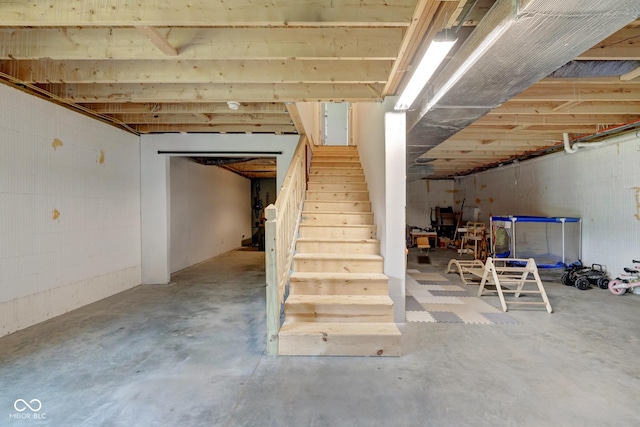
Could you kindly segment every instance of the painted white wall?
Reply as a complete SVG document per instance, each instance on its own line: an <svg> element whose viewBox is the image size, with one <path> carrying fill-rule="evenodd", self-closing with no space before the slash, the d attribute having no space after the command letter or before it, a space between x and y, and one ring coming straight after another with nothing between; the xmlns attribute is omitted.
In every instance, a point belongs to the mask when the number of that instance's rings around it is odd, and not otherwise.
<svg viewBox="0 0 640 427"><path fill-rule="evenodd" d="M393 112L394 98L389 98L383 103L362 103L354 106L353 115L355 122L358 148L370 195L378 237L381 242L381 254L384 258L384 272L389 278L389 294L394 303L394 320L398 323L405 323L405 308L406 244L405 240L406 178L405 170L406 158L406 119L404 113Z"/></svg>
<svg viewBox="0 0 640 427"><path fill-rule="evenodd" d="M0 335L4 335L48 319L140 284L140 163L138 137L82 115L0 84Z"/></svg>
<svg viewBox="0 0 640 427"><path fill-rule="evenodd" d="M172 157L170 161L170 192L171 196L170 211L170 269L172 273L226 252L239 248L243 239L251 236L251 196L250 180L223 168L202 165L181 157Z"/></svg>
<svg viewBox="0 0 640 427"><path fill-rule="evenodd" d="M187 153L218 152L224 151L235 153L239 156L245 156L249 153L271 153L262 155L276 158L277 164L276 188L280 189L300 137L295 135L199 134L156 134L141 136L141 199L142 265L142 284L163 284L169 282L171 270L170 257L170 157L183 156ZM183 154L171 154L166 152L178 152ZM216 157L221 154L211 154Z"/></svg>
<svg viewBox="0 0 640 427"><path fill-rule="evenodd" d="M431 226L431 209L438 207L453 207L455 190L453 180L416 180L407 183L407 224L418 227L427 228Z"/></svg>
<svg viewBox="0 0 640 427"><path fill-rule="evenodd" d="M607 145L599 148L583 149L574 154L559 153L484 172L460 179L456 187L467 199L476 201L481 206L481 221L488 223L490 215L578 216L583 219L582 234L583 238L582 255L584 264L598 263L606 265L614 277L621 272L623 267L631 264L631 259L640 259L640 157L639 140L635 133L609 139Z"/></svg>

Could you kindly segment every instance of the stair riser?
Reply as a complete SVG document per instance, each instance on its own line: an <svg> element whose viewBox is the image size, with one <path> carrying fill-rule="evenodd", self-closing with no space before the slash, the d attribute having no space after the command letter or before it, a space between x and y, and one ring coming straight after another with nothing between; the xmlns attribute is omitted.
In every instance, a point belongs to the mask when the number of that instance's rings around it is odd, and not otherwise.
<svg viewBox="0 0 640 427"><path fill-rule="evenodd" d="M299 314L288 312L285 308L285 316L287 320L291 322L337 322L346 323L369 322L393 322L393 313L391 312L387 314L369 314L365 313L361 314L353 313L319 313Z"/></svg>
<svg viewBox="0 0 640 427"><path fill-rule="evenodd" d="M333 192L311 191L307 191L305 200L316 201L369 201L369 196L368 192Z"/></svg>
<svg viewBox="0 0 640 427"><path fill-rule="evenodd" d="M364 175L339 175L311 175L309 178L309 182L314 184L319 183L323 184L330 183L365 183Z"/></svg>
<svg viewBox="0 0 640 427"><path fill-rule="evenodd" d="M368 191L367 184L365 183L332 183L312 182L308 182L308 191L343 191L347 192L356 191Z"/></svg>
<svg viewBox="0 0 640 427"><path fill-rule="evenodd" d="M364 281L364 280L355 281L341 280L321 280L309 279L302 281L298 281L292 278L290 282L290 295L388 295L388 280L379 280L375 281L371 280Z"/></svg>
<svg viewBox="0 0 640 427"><path fill-rule="evenodd" d="M376 230L375 226L361 227L351 227L347 226L341 227L312 226L308 225L300 225L300 237L305 238L324 238L337 239L341 238L350 239L376 239Z"/></svg>
<svg viewBox="0 0 640 427"><path fill-rule="evenodd" d="M310 242L299 242L297 244L297 251L300 253L332 253L355 254L380 254L380 244L378 241L372 242L346 242L342 241L330 242L320 242L316 241Z"/></svg>
<svg viewBox="0 0 640 427"><path fill-rule="evenodd" d="M371 212L371 203L363 201L361 202L315 202L309 201L304 203L303 210L306 211L335 212Z"/></svg>
<svg viewBox="0 0 640 427"><path fill-rule="evenodd" d="M393 322L393 304L334 304L328 303L324 304L298 303L293 304L285 302L285 317L288 322L304 321L311 322Z"/></svg>
<svg viewBox="0 0 640 427"><path fill-rule="evenodd" d="M373 225L373 213L368 213L314 213L310 214L302 214L302 224L331 225Z"/></svg>
<svg viewBox="0 0 640 427"><path fill-rule="evenodd" d="M279 340L279 355L286 355L310 356L319 355L348 356L401 356L401 336L369 336L347 335L334 336L330 335L325 336L319 335L303 335L301 336L281 336Z"/></svg>
<svg viewBox="0 0 640 427"><path fill-rule="evenodd" d="M383 260L379 259L371 260L330 259L332 260L322 259L305 259L303 260L294 260L294 271L299 272L325 272L356 273L383 273Z"/></svg>

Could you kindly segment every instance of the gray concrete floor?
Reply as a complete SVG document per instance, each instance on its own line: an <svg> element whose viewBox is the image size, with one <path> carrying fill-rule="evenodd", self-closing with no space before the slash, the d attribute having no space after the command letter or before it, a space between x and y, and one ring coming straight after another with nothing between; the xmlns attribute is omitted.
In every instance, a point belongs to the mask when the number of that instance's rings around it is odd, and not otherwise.
<svg viewBox="0 0 640 427"><path fill-rule="evenodd" d="M582 291L560 285L555 274L546 273L547 289L555 312L516 310L508 312L521 323L517 325L485 325L417 323L403 324L403 358L269 357L264 354L265 344L263 253L240 251L223 255L176 274L172 286L141 286L0 339L0 426L523 426L632 426L640 424L640 348L639 295L615 296L599 288ZM414 248L409 255L409 268L441 272L454 251L445 249L431 250L430 264L419 264ZM15 400L40 399L45 420L16 419Z"/></svg>

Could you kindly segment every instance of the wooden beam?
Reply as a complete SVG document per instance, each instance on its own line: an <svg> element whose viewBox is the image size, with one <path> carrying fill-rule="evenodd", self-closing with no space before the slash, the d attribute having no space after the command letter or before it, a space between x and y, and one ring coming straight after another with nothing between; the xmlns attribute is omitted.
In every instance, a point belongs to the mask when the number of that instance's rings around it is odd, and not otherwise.
<svg viewBox="0 0 640 427"><path fill-rule="evenodd" d="M411 71L416 68L421 58L423 57L431 42L435 37L437 33L445 27L447 18L454 14L457 7L457 3L453 1L440 2L435 14L431 15L428 23L429 25L423 35L422 43L414 47L412 55L408 58L412 62L406 61L399 66L399 72L404 73L398 77L402 79L397 81L398 84L393 88L394 94L398 88L406 86L411 74L406 71Z"/></svg>
<svg viewBox="0 0 640 427"><path fill-rule="evenodd" d="M365 85L317 84L254 84L234 85L214 84L210 85L178 84L118 84L96 85L60 84L42 85L46 91L78 103L131 102L155 103L168 102L214 102L240 100L247 102L269 102L273 101L290 102L358 102L377 101L371 90ZM376 85L378 90L382 89L381 85Z"/></svg>
<svg viewBox="0 0 640 427"><path fill-rule="evenodd" d="M395 60L402 38L402 29L398 28L173 28L167 34L167 42L179 49L181 60L285 60L296 59ZM84 60L88 59L131 60L157 60L166 59L165 55L149 43L146 37L134 28L68 28L8 29L0 29L0 59L23 59Z"/></svg>
<svg viewBox="0 0 640 427"><path fill-rule="evenodd" d="M143 34L161 51L168 56L177 56L179 51L169 43L164 35L162 35L158 29L154 27L144 26L138 26L137 29Z"/></svg>
<svg viewBox="0 0 640 427"><path fill-rule="evenodd" d="M128 124L233 124L248 124L291 125L291 119L288 115L282 114L215 114L211 116L203 113L179 114L168 114L149 113L145 114L111 114L111 116L119 120Z"/></svg>
<svg viewBox="0 0 640 427"><path fill-rule="evenodd" d="M521 151L515 150L499 152L484 152L464 150L448 150L443 152L431 153L427 157L437 159L458 159L462 161L473 160L489 162L497 159L501 159L522 153Z"/></svg>
<svg viewBox="0 0 640 427"><path fill-rule="evenodd" d="M408 26L415 6L415 0L360 1L344 0L309 0L302 2L287 0L274 0L258 4L251 0L234 0L232 5L225 2L198 0L191 1L187 4L182 0L169 0L161 2L134 2L115 0L102 0L98 3L67 0L43 0L28 2L3 2L0 8L0 26L45 26L50 27L61 26L72 27L77 26L112 27L153 26L182 27L231 26L246 27L259 26L282 27L316 26L331 27L347 26L352 27L360 26L367 27Z"/></svg>
<svg viewBox="0 0 640 427"><path fill-rule="evenodd" d="M614 115L635 114L640 112L640 102L598 102L594 101L588 102L583 102L571 101L559 104L551 101L546 102L542 101L538 102L515 102L509 101L488 113L488 115L515 114L534 114L549 115L553 114L562 115L569 114L573 115L584 114L592 114L605 115L610 114ZM558 107L568 103L570 105L560 108Z"/></svg>
<svg viewBox="0 0 640 427"><path fill-rule="evenodd" d="M510 141L496 141L492 144L487 145L471 144L461 144L454 142L444 142L437 147L426 152L426 157L438 157L442 153L448 153L460 151L471 151L499 153L503 153L524 152L534 150L543 147L552 146L556 144L557 138L556 141L530 141L525 144L510 144ZM562 137L560 134L560 140Z"/></svg>
<svg viewBox="0 0 640 427"><path fill-rule="evenodd" d="M385 83L393 62L372 60L352 61L305 60L288 60L260 60L142 60L138 61L126 60L8 60L0 61L0 70L28 83L172 83L178 81L182 83L361 83Z"/></svg>
<svg viewBox="0 0 640 427"><path fill-rule="evenodd" d="M639 77L640 77L640 67L638 67L638 68L620 76L620 80L625 81L627 81L635 79Z"/></svg>
<svg viewBox="0 0 640 427"><path fill-rule="evenodd" d="M563 103L553 108L553 112L557 112L563 110L572 106L577 105L581 103L580 101L568 101Z"/></svg>
<svg viewBox="0 0 640 427"><path fill-rule="evenodd" d="M582 54L576 59L580 60L640 60L640 28L630 27L626 27L604 40Z"/></svg>
<svg viewBox="0 0 640 427"><path fill-rule="evenodd" d="M553 85L549 84L545 85L537 84L525 90L515 97L510 100L511 102L552 101L560 102L575 101L640 101L640 82L634 84L626 83L617 85L609 84L593 84L589 83L581 84Z"/></svg>
<svg viewBox="0 0 640 427"><path fill-rule="evenodd" d="M564 125L568 126L577 125L586 125L606 123L615 123L619 124L631 122L640 119L640 111L635 115L544 115L521 115L515 114L489 115L481 118L473 123L472 127L477 126L496 126L505 125L528 126L537 126L546 125L553 126Z"/></svg>
<svg viewBox="0 0 640 427"><path fill-rule="evenodd" d="M157 125L149 124L147 125L137 125L132 127L141 133L160 133L183 132L208 133L218 133L222 132L231 133L291 133L296 134L298 130L292 125L262 125L258 124L254 125L242 124L217 125L195 124L167 125L159 124Z"/></svg>
<svg viewBox="0 0 640 427"><path fill-rule="evenodd" d="M297 106L294 102L285 104L290 117L299 134L306 135L306 132L304 128L302 120Z"/></svg>
<svg viewBox="0 0 640 427"><path fill-rule="evenodd" d="M382 92L384 96L395 93L405 73L431 22L439 4L439 0L419 0L411 19L411 23L404 36L398 52L397 58L393 65L389 75L389 79Z"/></svg>
<svg viewBox="0 0 640 427"><path fill-rule="evenodd" d="M632 86L640 84L640 82L621 82L618 76L606 76L602 77L591 77L569 78L559 78L555 77L549 78L545 78L536 83L534 86L570 86L593 85L601 85L606 86L608 85L620 87L624 87L628 85Z"/></svg>
<svg viewBox="0 0 640 427"><path fill-rule="evenodd" d="M85 106L99 113L110 114L142 114L146 113L169 114L190 114L200 112L210 114L260 114L289 115L283 102L271 102L255 103L241 102L240 106L238 110L230 110L225 102L170 103L149 103L98 103L86 104Z"/></svg>
<svg viewBox="0 0 640 427"><path fill-rule="evenodd" d="M197 118L206 123L207 122L211 122L211 117L203 113L193 113L192 115Z"/></svg>
<svg viewBox="0 0 640 427"><path fill-rule="evenodd" d="M526 149L529 147L554 144L558 141L562 140L562 133L550 133L550 134L538 137L518 139L495 138L493 139L476 139L472 138L460 139L450 139L435 147L431 150L442 149L463 149L490 150L517 149Z"/></svg>

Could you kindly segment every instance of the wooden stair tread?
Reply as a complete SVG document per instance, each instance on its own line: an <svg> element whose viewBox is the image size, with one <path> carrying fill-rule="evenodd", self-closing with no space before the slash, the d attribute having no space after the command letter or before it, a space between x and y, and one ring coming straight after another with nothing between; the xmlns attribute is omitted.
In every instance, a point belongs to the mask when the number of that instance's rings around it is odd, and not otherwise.
<svg viewBox="0 0 640 427"><path fill-rule="evenodd" d="M295 295L290 295L285 302L288 305L299 304L352 305L378 305L393 306L393 302L388 295L337 295L297 294Z"/></svg>
<svg viewBox="0 0 640 427"><path fill-rule="evenodd" d="M370 323L366 322L356 323L322 322L295 322L287 323L286 321L280 330L280 335L300 335L319 334L342 335L385 335L400 336L401 334L395 323L387 322L374 322Z"/></svg>
<svg viewBox="0 0 640 427"><path fill-rule="evenodd" d="M307 193L347 193L351 192L356 193L368 193L368 190L307 190Z"/></svg>
<svg viewBox="0 0 640 427"><path fill-rule="evenodd" d="M303 260L335 260L333 259L342 260L383 260L383 257L381 255L369 254L345 254L323 253L294 253L294 259Z"/></svg>
<svg viewBox="0 0 640 427"><path fill-rule="evenodd" d="M360 215L373 215L373 213L371 212L364 212L342 211L328 211L310 210L312 211L307 210L303 210L301 215L315 215L319 214L334 215L338 214L349 215L357 216Z"/></svg>
<svg viewBox="0 0 640 427"><path fill-rule="evenodd" d="M301 237L296 240L299 242L311 242L334 243L339 243L343 242L348 243L376 243L380 241L377 239L358 239L336 238L303 238Z"/></svg>
<svg viewBox="0 0 640 427"><path fill-rule="evenodd" d="M375 227L375 225L369 224L339 224L335 225L327 224L307 224L303 223L299 225L301 226L299 227L318 227L339 228L370 228Z"/></svg>
<svg viewBox="0 0 640 427"><path fill-rule="evenodd" d="M387 276L381 273L349 273L327 272L294 272L290 277L294 280L307 280L319 278L327 281L332 280L364 281L381 280L388 280Z"/></svg>

